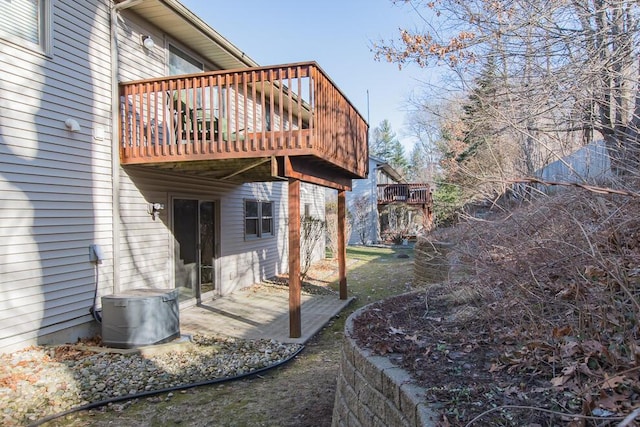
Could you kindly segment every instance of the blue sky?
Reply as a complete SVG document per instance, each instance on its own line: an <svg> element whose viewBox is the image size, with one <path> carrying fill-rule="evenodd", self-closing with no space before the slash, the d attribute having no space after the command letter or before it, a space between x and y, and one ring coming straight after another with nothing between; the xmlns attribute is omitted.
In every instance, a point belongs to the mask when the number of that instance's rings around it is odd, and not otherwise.
<svg viewBox="0 0 640 427"><path fill-rule="evenodd" d="M261 65L269 65L308 61L316 61L369 122L371 129L377 127L382 120L388 119L399 140L403 143L407 156L413 143L403 130L405 120L406 100L413 90L417 89L428 71L411 65L401 70L394 64L374 61L374 56L370 49L373 42L398 38L398 28L412 28L421 27L418 15L408 6L394 5L391 0L326 0L322 1L286 0L240 0L236 1L180 0L183 4L200 17L223 36Z"/></svg>

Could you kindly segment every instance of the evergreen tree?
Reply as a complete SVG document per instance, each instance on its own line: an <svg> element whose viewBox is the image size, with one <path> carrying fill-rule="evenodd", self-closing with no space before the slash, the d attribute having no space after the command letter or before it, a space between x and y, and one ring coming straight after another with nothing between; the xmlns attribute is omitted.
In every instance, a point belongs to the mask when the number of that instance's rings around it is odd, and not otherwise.
<svg viewBox="0 0 640 427"><path fill-rule="evenodd" d="M463 107L464 116L462 120L465 125L466 129L463 141L466 145L466 149L457 155L456 160L462 162L476 154L480 147L497 132L494 125L495 120L493 118L495 114L497 90L496 85L496 68L492 57L489 57L481 72L480 76L475 80L475 86L469 95L467 103Z"/></svg>
<svg viewBox="0 0 640 427"><path fill-rule="evenodd" d="M373 130L373 134L370 143L369 151L372 156L380 158L402 173L408 169L408 163L404 152L404 148L397 138L395 132L392 131L390 122L385 119Z"/></svg>

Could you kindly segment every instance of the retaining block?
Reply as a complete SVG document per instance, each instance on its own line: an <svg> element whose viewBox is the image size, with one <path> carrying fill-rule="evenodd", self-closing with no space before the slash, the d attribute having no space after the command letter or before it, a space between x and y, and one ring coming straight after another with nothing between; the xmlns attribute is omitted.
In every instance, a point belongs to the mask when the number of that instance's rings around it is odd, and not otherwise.
<svg viewBox="0 0 640 427"><path fill-rule="evenodd" d="M423 399L425 392L411 377L407 371L392 364L388 358L373 355L369 350L359 348L352 336L354 319L369 307L365 306L352 314L346 321L340 368L338 376L332 423L332 427L348 426L397 427L436 427L438 415Z"/></svg>

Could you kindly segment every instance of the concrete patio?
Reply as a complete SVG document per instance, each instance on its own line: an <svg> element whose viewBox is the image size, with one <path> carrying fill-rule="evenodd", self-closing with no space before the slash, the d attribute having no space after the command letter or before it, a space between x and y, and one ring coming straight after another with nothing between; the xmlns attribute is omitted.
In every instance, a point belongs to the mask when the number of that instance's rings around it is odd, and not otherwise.
<svg viewBox="0 0 640 427"><path fill-rule="evenodd" d="M187 308L180 311L180 329L182 335L207 334L218 334L245 339L273 339L280 342L304 344L323 328L328 322L350 304L353 299L340 300L338 294L322 295L303 293L301 297L301 310L302 334L300 338L289 338L289 296L287 287L276 287L256 286L217 299L206 301L199 305Z"/></svg>

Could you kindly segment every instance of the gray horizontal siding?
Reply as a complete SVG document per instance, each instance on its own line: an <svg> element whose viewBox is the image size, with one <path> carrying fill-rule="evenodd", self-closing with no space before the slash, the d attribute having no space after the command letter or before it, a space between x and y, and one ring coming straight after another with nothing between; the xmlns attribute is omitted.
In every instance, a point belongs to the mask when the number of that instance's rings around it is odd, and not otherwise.
<svg viewBox="0 0 640 427"><path fill-rule="evenodd" d="M40 323L42 328L47 327L62 326L67 327L68 320L84 319L84 322L91 320L91 316L87 309L91 302L87 300L74 303L68 303L69 298L65 298L65 304L64 309L59 311L54 308L52 310L47 304L47 318L43 319L33 312L26 311L20 315L20 321L7 328L0 329L0 341L11 338L19 337L21 335L33 331L33 324ZM36 307L31 307L31 309L40 312L42 307L39 305Z"/></svg>
<svg viewBox="0 0 640 427"><path fill-rule="evenodd" d="M92 305L95 283L95 267L89 262L88 246L95 242L102 246L107 257L111 257L111 139L97 140L93 138L93 126L102 126L109 136L110 108L109 10L107 2L95 1L81 2L54 2L54 39L51 59L1 41L3 54L0 58L3 77L0 81L0 193L0 277L0 351L17 345L38 343L43 335L60 331L90 321L88 308ZM107 258L99 267L101 281L110 286L111 260ZM76 118L82 127L81 132L69 133L63 123L69 117Z"/></svg>
<svg viewBox="0 0 640 427"><path fill-rule="evenodd" d="M47 311L49 316L62 316L69 307L72 310L86 310L82 315L89 313L87 307L91 306L91 299L86 297L94 290L89 287L85 289L81 288L73 288L78 290L77 292L61 291L53 293L46 299L31 298L28 304L24 304L21 308L25 314L19 318L12 318L8 312L0 313L0 325L4 325L0 329L0 337L11 335L13 326L21 325L25 325L37 318L43 305L47 304ZM13 325L8 325L5 321L13 319Z"/></svg>
<svg viewBox="0 0 640 427"><path fill-rule="evenodd" d="M122 14L124 19L122 24L119 28L119 44L120 48L119 65L119 77L120 81L129 81L162 76L166 74L165 58L166 50L162 47L166 36L156 28L151 28L129 11L125 10ZM150 35L156 43L156 47L151 52L143 48L140 41L142 35Z"/></svg>
<svg viewBox="0 0 640 427"><path fill-rule="evenodd" d="M173 281L173 245L170 225L171 207L171 198L194 198L218 202L220 209L220 264L221 292L225 294L239 288L248 286L263 279L285 271L287 263L286 252L286 183L262 183L237 185L176 174L159 173L147 170L133 169L121 178L121 206L123 223L121 253L121 264L122 289L135 286L142 280L147 284L154 279L153 287L164 287ZM260 239L244 239L244 203L245 199L269 200L274 202L275 236ZM147 211L147 205L151 202L165 203L165 207L158 221L153 221Z"/></svg>
<svg viewBox="0 0 640 427"><path fill-rule="evenodd" d="M57 298L58 293L71 294L80 292L85 293L89 290L95 289L94 280L94 272L93 271L81 271L74 273L68 272L52 277L47 288L47 292L51 294L51 298ZM5 288L0 294L6 303L20 305L33 302L42 301L46 301L50 294L43 294L40 287L36 286L28 286L34 282L33 278L28 280L16 281L16 285L21 285L21 287L16 286L9 288ZM28 301L20 301L21 298L28 298Z"/></svg>

